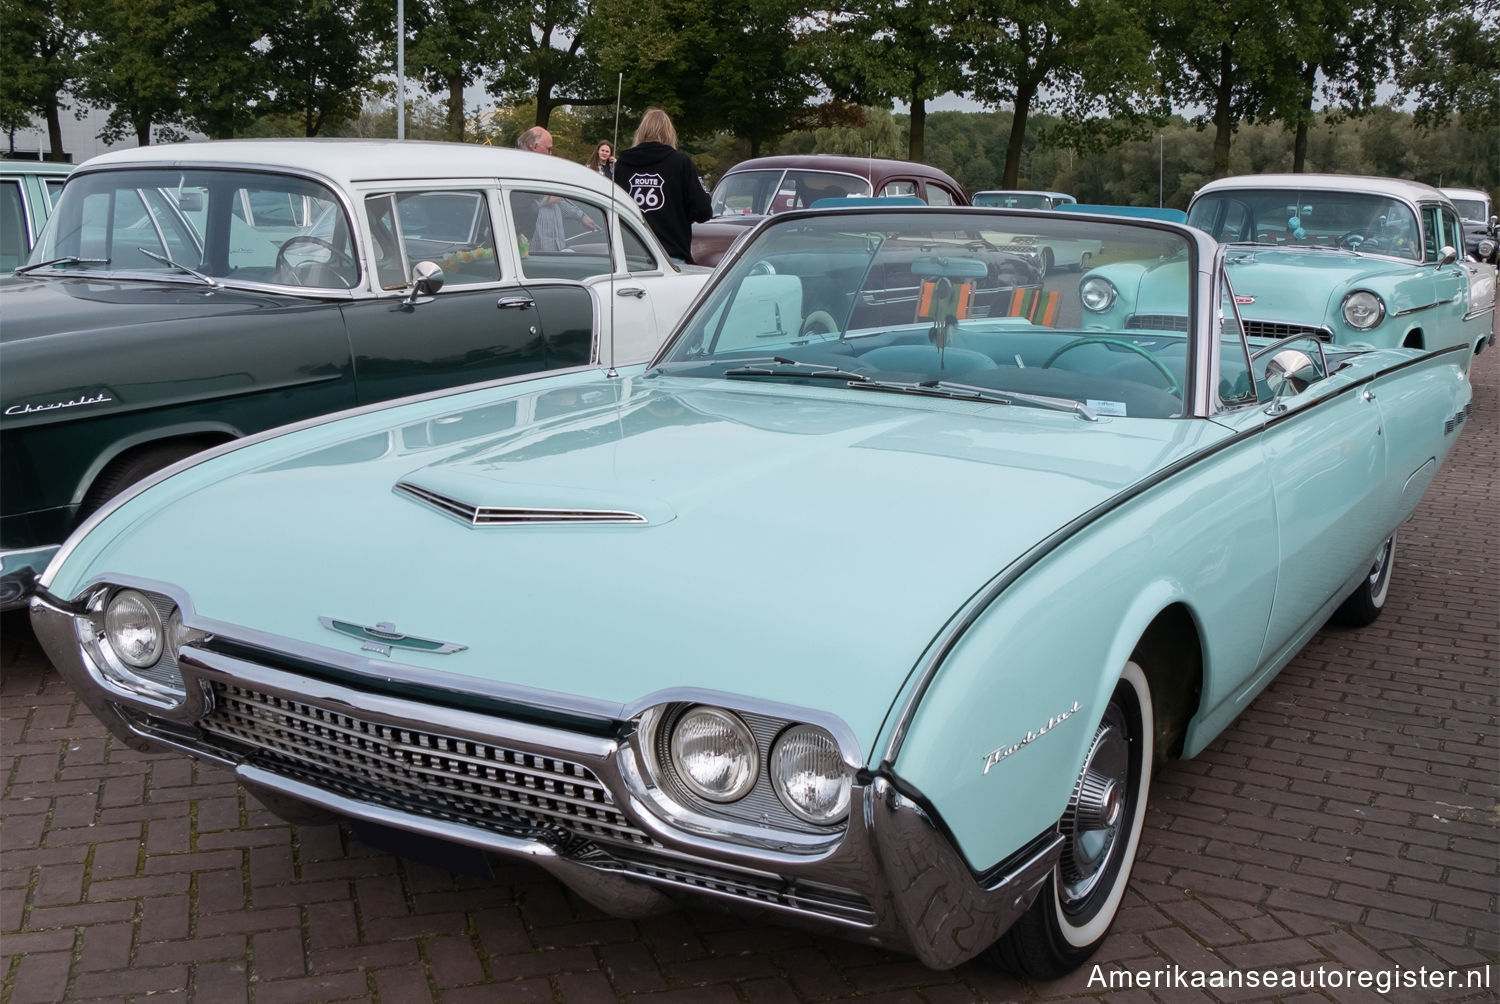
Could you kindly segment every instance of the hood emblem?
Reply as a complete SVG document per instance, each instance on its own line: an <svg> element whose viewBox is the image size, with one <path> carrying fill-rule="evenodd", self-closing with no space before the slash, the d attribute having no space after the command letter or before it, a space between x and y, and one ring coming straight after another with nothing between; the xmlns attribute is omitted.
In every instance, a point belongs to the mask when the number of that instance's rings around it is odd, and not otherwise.
<svg viewBox="0 0 1500 1004"><path fill-rule="evenodd" d="M1253 296L1241 294L1236 294L1234 297L1234 302L1239 305L1247 305L1255 303L1255 297Z"/></svg>
<svg viewBox="0 0 1500 1004"><path fill-rule="evenodd" d="M465 650L466 645L408 635L398 631L392 622L382 622L369 626L329 617L320 617L319 621L324 627L362 642L361 650L389 656L394 648L437 654L449 654Z"/></svg>

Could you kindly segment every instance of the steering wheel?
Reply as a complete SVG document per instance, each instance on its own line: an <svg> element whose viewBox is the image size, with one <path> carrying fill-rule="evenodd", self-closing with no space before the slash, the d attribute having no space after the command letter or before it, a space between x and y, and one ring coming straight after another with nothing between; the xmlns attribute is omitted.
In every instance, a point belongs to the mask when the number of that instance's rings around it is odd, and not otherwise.
<svg viewBox="0 0 1500 1004"><path fill-rule="evenodd" d="M294 247L306 244L325 249L329 252L330 258L327 264L336 268L342 265L353 266L354 262L352 258L327 240L309 235L297 235L287 240L279 249L275 261L275 267L278 273L286 276L299 285L304 285L295 267L287 261L287 252Z"/></svg>
<svg viewBox="0 0 1500 1004"><path fill-rule="evenodd" d="M1114 345L1135 353L1146 359L1165 379L1167 391L1174 394L1178 393L1180 389L1176 376L1153 353L1137 344L1123 339L1101 336L1086 336L1072 340L1055 351L1043 364L1043 368L1049 368L1064 354L1076 348L1091 344Z"/></svg>
<svg viewBox="0 0 1500 1004"><path fill-rule="evenodd" d="M1352 230L1338 237L1336 242L1338 246L1351 250L1356 250L1367 241L1372 238L1362 230Z"/></svg>

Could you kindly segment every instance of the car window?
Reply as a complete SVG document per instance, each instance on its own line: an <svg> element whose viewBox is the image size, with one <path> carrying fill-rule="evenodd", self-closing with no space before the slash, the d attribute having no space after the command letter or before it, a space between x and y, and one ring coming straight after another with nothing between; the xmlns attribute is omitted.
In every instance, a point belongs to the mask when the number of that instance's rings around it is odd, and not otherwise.
<svg viewBox="0 0 1500 1004"><path fill-rule="evenodd" d="M870 196L872 188L866 179L836 172L795 169L784 171L779 169L735 171L728 174L715 186L711 197L712 211L715 216L773 214L810 206L823 199Z"/></svg>
<svg viewBox="0 0 1500 1004"><path fill-rule="evenodd" d="M44 188L47 194L50 206L55 206L65 183L63 179L59 179L53 180L48 180L44 182Z"/></svg>
<svg viewBox="0 0 1500 1004"><path fill-rule="evenodd" d="M1250 188L1217 190L1196 198L1189 209L1187 223L1223 240L1237 222L1241 228L1240 236L1233 239L1275 246L1311 246L1334 247L1414 260L1418 260L1420 243L1416 216L1408 204L1379 194L1316 189Z"/></svg>
<svg viewBox="0 0 1500 1004"><path fill-rule="evenodd" d="M913 197L918 196L918 190L915 182L908 180L897 180L888 182L883 186L879 194L883 197Z"/></svg>
<svg viewBox="0 0 1500 1004"><path fill-rule="evenodd" d="M527 277L581 279L613 272L607 231L603 227L608 218L606 211L594 203L549 192L521 190L511 192L509 198L512 221L512 239L520 251L522 272Z"/></svg>
<svg viewBox="0 0 1500 1004"><path fill-rule="evenodd" d="M29 235L20 183L15 180L7 179L0 183L0 271L12 271L24 261L29 250Z"/></svg>
<svg viewBox="0 0 1500 1004"><path fill-rule="evenodd" d="M309 179L267 171L144 167L74 174L62 190L43 247L33 252L33 261L72 256L102 260L67 266L80 269L146 271L181 277L185 267L218 280L338 289L352 288L359 279L359 263L347 217L330 188ZM307 222L322 218L322 230L314 234Z"/></svg>
<svg viewBox="0 0 1500 1004"><path fill-rule="evenodd" d="M624 253L627 269L631 272L653 271L662 268L646 241L632 225L622 220L621 225Z"/></svg>
<svg viewBox="0 0 1500 1004"><path fill-rule="evenodd" d="M1257 389L1252 378L1251 350L1239 313L1237 303L1228 274L1224 273L1221 277L1219 304L1220 360L1219 396L1223 403L1231 406L1257 401Z"/></svg>
<svg viewBox="0 0 1500 1004"><path fill-rule="evenodd" d="M953 195L938 184L931 182L926 182L927 201L930 205L939 206L953 206L958 202Z"/></svg>
<svg viewBox="0 0 1500 1004"><path fill-rule="evenodd" d="M1440 233L1439 240L1439 251L1443 247L1450 247L1461 253L1465 246L1461 221L1455 213L1443 207L1440 213L1439 218Z"/></svg>
<svg viewBox="0 0 1500 1004"><path fill-rule="evenodd" d="M421 261L432 262L442 269L445 288L498 281L501 276L487 196L480 190L442 190L389 193L366 198L366 211L372 235L380 286L385 289L404 289L411 281L412 268Z"/></svg>

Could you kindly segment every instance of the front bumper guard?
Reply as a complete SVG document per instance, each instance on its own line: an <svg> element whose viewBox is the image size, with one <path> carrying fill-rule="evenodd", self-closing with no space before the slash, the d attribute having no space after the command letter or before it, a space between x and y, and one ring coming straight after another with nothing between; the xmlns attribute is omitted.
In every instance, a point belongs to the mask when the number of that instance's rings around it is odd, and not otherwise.
<svg viewBox="0 0 1500 1004"><path fill-rule="evenodd" d="M79 646L67 605L40 594L32 603L32 627L64 679L116 736L137 750L182 752L229 767L243 786L276 813L296 823L337 816L374 822L539 865L596 908L615 916L638 917L672 908L668 891L685 891L755 912L768 912L797 924L913 954L932 969L949 969L980 954L1023 914L1045 886L1060 857L1064 838L1051 828L981 877L974 873L932 814L885 775L877 775L854 787L848 831L832 849L816 854L795 854L717 842L676 830L631 796L620 763L634 754L628 747L530 726L517 726L537 752L573 758L596 772L615 796L621 810L669 854L705 865L842 888L861 895L871 906L869 922L739 895L729 889L686 884L613 867L608 852L576 856L548 841L372 804L192 745L192 727L175 714L124 699L104 686ZM451 719L443 725L496 738L516 724L493 717L460 713L318 682L319 700L388 720L396 708L407 721L429 722L439 712ZM290 674L237 660L232 676L220 658L196 659L184 653L182 671L194 700L211 702L210 680L228 680L290 692Z"/></svg>

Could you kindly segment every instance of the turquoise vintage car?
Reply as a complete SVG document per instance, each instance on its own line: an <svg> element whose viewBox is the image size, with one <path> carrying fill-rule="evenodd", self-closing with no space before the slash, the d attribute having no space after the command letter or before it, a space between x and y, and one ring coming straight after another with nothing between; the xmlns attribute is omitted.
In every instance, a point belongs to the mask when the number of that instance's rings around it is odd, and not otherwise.
<svg viewBox="0 0 1500 1004"><path fill-rule="evenodd" d="M1476 353L1492 341L1496 286L1494 272L1464 259L1465 237L1459 213L1450 199L1437 189L1416 182L1344 175L1269 174L1232 177L1211 182L1196 193L1188 209L1188 222L1233 248L1228 257L1229 275L1250 332L1275 336L1304 331L1338 344L1435 349L1464 344ZM1118 323L1121 313L1150 314L1158 311L1151 290L1157 273L1178 271L1180 264L1139 262L1118 270L1101 270L1088 299L1111 315L1100 322L1106 328Z"/></svg>
<svg viewBox="0 0 1500 1004"><path fill-rule="evenodd" d="M31 607L33 627L60 673L123 743L219 763L268 806L292 820L346 819L364 839L438 845L449 868L485 870L492 854L532 861L608 913L642 916L691 895L913 953L930 967L949 967L981 955L1034 977L1077 967L1106 937L1128 883L1156 763L1199 753L1328 620L1368 624L1388 601L1397 529L1418 504L1469 415L1468 347L1376 349L1246 335L1226 274L1226 250L1187 225L1106 217L921 207L829 209L780 213L735 249L664 349L647 365L574 369L364 408L228 445L162 472L93 515L46 569ZM1183 263L1161 311L1191 322L1108 328L1085 324L1078 276L1041 283L987 234L1065 237L1087 225L1107 249Z"/></svg>

